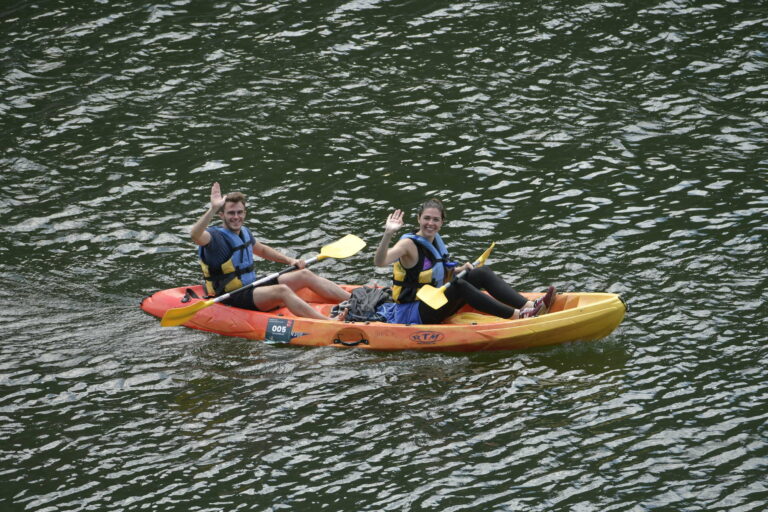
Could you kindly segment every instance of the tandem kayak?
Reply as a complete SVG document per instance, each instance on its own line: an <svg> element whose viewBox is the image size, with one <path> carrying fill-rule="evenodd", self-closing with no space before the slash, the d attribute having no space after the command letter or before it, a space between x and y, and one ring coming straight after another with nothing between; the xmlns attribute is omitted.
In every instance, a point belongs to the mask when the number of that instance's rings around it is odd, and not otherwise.
<svg viewBox="0 0 768 512"><path fill-rule="evenodd" d="M183 326L235 337L301 346L353 347L376 350L416 350L469 352L476 351L525 349L576 341L589 341L605 337L619 325L625 315L626 305L618 295L609 293L560 293L557 297L549 313L532 318L509 320L482 314L467 306L440 325L392 324L377 322L343 322L295 317L285 307L268 312L251 311L216 303L197 312ZM157 292L141 301L141 309L161 319L168 309L188 306L202 299L203 291L201 285L168 289ZM299 295L324 315L329 315L333 306L307 290L300 290ZM542 293L522 293L529 299L538 298ZM341 286L350 292L357 286Z"/></svg>

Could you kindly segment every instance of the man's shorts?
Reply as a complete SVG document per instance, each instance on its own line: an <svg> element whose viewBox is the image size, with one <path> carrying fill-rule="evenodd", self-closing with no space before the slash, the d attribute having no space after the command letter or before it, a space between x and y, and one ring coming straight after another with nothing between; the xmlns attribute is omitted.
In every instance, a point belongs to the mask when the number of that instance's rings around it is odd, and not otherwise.
<svg viewBox="0 0 768 512"><path fill-rule="evenodd" d="M253 287L249 287L241 291L230 294L232 295L227 299L222 301L223 304L244 309L256 311L260 311L253 302ZM270 280L265 283L258 286L259 287L266 286L270 286L278 284L277 278Z"/></svg>

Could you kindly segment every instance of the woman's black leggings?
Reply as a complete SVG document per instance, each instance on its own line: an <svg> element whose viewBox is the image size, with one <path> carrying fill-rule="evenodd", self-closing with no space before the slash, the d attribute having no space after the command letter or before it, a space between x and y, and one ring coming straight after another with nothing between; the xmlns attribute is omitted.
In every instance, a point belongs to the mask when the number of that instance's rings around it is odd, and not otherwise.
<svg viewBox="0 0 768 512"><path fill-rule="evenodd" d="M510 318L516 309L522 308L528 300L521 295L506 283L488 267L483 266L471 270L462 278L455 281L446 289L445 293L448 303L437 310L433 309L423 302L419 304L419 313L424 324L439 324L448 317L454 314L462 307L467 304L480 311L488 314L505 318ZM490 295L483 293L482 290L487 290Z"/></svg>

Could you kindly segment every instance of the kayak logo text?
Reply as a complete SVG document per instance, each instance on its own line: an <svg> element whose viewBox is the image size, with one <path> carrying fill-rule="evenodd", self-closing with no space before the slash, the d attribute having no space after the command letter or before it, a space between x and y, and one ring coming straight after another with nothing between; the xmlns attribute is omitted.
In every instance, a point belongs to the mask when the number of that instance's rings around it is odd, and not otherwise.
<svg viewBox="0 0 768 512"><path fill-rule="evenodd" d="M424 344L429 345L434 344L444 339L444 334L439 332L431 331L420 331L410 335L410 339L415 342L419 344Z"/></svg>

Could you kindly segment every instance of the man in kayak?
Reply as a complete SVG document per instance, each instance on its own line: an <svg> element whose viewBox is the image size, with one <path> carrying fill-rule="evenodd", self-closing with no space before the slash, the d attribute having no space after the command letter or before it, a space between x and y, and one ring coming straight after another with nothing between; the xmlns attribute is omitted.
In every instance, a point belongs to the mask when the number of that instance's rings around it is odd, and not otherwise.
<svg viewBox="0 0 768 512"><path fill-rule="evenodd" d="M531 302L517 292L486 266L475 268L469 263L459 266L449 260L448 251L439 234L441 228L446 219L445 208L439 199L431 199L422 204L418 213L418 230L402 236L393 246L389 246L395 233L404 226L402 210L395 210L387 219L383 236L374 257L374 264L379 267L393 265L393 303L385 304L379 311L389 323L424 324L440 324L466 304L484 313L508 319L529 318L548 312L555 298L556 288L550 285L544 296ZM447 303L438 309L433 309L416 297L420 287L430 283L439 286L464 270L468 270L465 276L454 281L445 292Z"/></svg>
<svg viewBox="0 0 768 512"><path fill-rule="evenodd" d="M285 255L273 248L255 240L244 223L246 214L245 197L240 191L222 195L220 185L216 182L211 186L210 207L190 229L191 239L198 245L198 252L205 279L205 292L212 297L231 292L253 282L257 279L253 269L253 255L276 262L298 267L298 270L284 274L263 286L252 287L237 293L222 302L231 306L258 311L268 311L284 306L297 316L318 319L328 319L296 294L297 289L307 288L330 302L340 302L350 298L350 294L332 282L313 273L305 267L305 262ZM215 214L223 220L223 226L208 227Z"/></svg>

